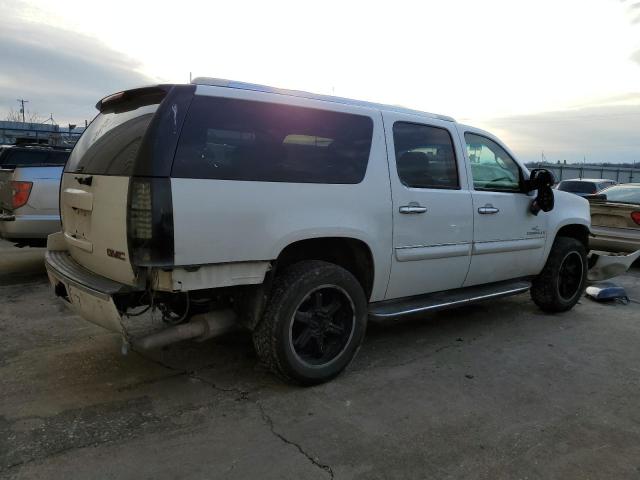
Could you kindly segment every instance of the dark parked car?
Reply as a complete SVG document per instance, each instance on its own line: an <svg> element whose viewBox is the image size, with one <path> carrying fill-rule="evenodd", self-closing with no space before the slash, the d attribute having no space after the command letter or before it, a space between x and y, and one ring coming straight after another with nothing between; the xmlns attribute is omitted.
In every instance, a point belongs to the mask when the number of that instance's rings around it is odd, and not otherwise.
<svg viewBox="0 0 640 480"><path fill-rule="evenodd" d="M606 179L570 179L561 181L557 186L558 190L569 192L581 196L589 195L598 193L606 188L618 184L615 181Z"/></svg>

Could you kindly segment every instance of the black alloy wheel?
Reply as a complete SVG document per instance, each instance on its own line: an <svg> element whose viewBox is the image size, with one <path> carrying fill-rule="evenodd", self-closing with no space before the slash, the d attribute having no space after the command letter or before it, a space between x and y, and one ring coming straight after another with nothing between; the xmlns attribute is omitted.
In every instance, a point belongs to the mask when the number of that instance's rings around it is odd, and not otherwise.
<svg viewBox="0 0 640 480"><path fill-rule="evenodd" d="M340 374L349 364L358 352L366 330L368 302L361 284L349 271L335 264L316 260L305 260L287 267L276 276L269 296L264 314L253 333L254 346L259 357L272 371L287 381L303 385L314 385L328 381Z"/></svg>
<svg viewBox="0 0 640 480"><path fill-rule="evenodd" d="M349 296L341 287L334 285L323 285L311 291L300 303L294 314L291 324L289 339L291 348L301 362L305 363L311 367L328 365L342 353L348 344L355 328L355 308Z"/></svg>
<svg viewBox="0 0 640 480"><path fill-rule="evenodd" d="M571 251L565 255L560 266L558 276L558 290L560 297L566 301L570 301L577 293L581 286L584 267L582 258L577 251Z"/></svg>

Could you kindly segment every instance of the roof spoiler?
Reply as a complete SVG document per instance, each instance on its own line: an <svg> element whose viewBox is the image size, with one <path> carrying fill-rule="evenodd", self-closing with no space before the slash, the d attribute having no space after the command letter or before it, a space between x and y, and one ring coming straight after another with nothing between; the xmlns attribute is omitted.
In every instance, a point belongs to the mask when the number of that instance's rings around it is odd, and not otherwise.
<svg viewBox="0 0 640 480"><path fill-rule="evenodd" d="M118 92L107 96L98 101L95 106L98 111L102 112L108 109L118 109L119 105L128 104L128 108L124 109L129 111L132 101L140 106L157 102L162 99L173 85L155 85L157 86L142 87Z"/></svg>

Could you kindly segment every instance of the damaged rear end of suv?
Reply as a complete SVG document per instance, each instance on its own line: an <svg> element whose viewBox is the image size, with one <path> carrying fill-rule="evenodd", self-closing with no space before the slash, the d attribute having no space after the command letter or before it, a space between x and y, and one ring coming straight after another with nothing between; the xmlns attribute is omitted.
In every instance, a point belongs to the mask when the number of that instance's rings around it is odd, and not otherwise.
<svg viewBox="0 0 640 480"><path fill-rule="evenodd" d="M210 287L220 287L221 272L209 270L203 273L198 267L175 265L173 210L170 173L182 125L195 90L195 85L160 85L121 92L102 99L96 106L99 113L79 140L66 165L60 185L60 207L62 231L49 236L46 267L56 295L66 301L83 318L122 335L126 346L133 340L122 319L130 314L137 315L151 308L161 312L164 322L174 327L138 339L137 344L143 348L154 348L183 339L211 336L221 324L228 325L234 316L228 308L232 295ZM252 275L262 282L267 264L256 265L223 266L245 280ZM213 310L220 310L220 318L201 318L186 324L196 313L204 313ZM225 276L224 287L234 284Z"/></svg>
<svg viewBox="0 0 640 480"><path fill-rule="evenodd" d="M380 214L388 205L388 191L345 216L344 204L354 204L364 193L374 193L389 175L383 163L369 169L368 181L363 180L372 148L374 111L365 107L330 104L324 108L321 102L225 85L158 85L125 91L103 98L95 107L100 111L79 139L65 167L60 186L61 232L49 236L45 264L55 295L65 301L80 317L123 336L123 348L153 349L186 339L205 340L238 326L254 331L254 341L261 359L275 369L273 359L282 354L281 344L287 343L291 368L280 375L301 384L314 384L335 377L349 364L363 341L367 316L367 296L372 296L374 270L371 252L363 241L343 237L372 224L382 232L390 232L388 215ZM305 298L286 308L306 309L300 316L306 323L275 334L265 317L282 319L284 314L268 309L268 302L280 305L282 293L273 283L276 267L283 272L301 262L310 268L310 281L301 292L295 284L291 289ZM142 313L151 312L151 329L138 328L150 319ZM306 350L293 350L302 334ZM317 285L317 272L328 279ZM315 214L309 214L308 205L316 205ZM310 343L310 333L321 343ZM376 140L379 149L384 145L381 137ZM380 281L377 290L383 293L385 287ZM326 260L342 262L342 266L330 264Z"/></svg>

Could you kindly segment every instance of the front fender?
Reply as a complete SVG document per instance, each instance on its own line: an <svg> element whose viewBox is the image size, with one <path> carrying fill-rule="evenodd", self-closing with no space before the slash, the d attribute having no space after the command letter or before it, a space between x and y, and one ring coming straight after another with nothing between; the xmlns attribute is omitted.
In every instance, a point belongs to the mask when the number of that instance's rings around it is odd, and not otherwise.
<svg viewBox="0 0 640 480"><path fill-rule="evenodd" d="M588 201L583 198L576 195L561 191L554 190L555 200L555 206L553 210L548 213L547 234L547 241L544 254L544 263L547 259L556 237L561 230L566 227L573 226L583 227L588 235L591 225L591 219L589 205Z"/></svg>

